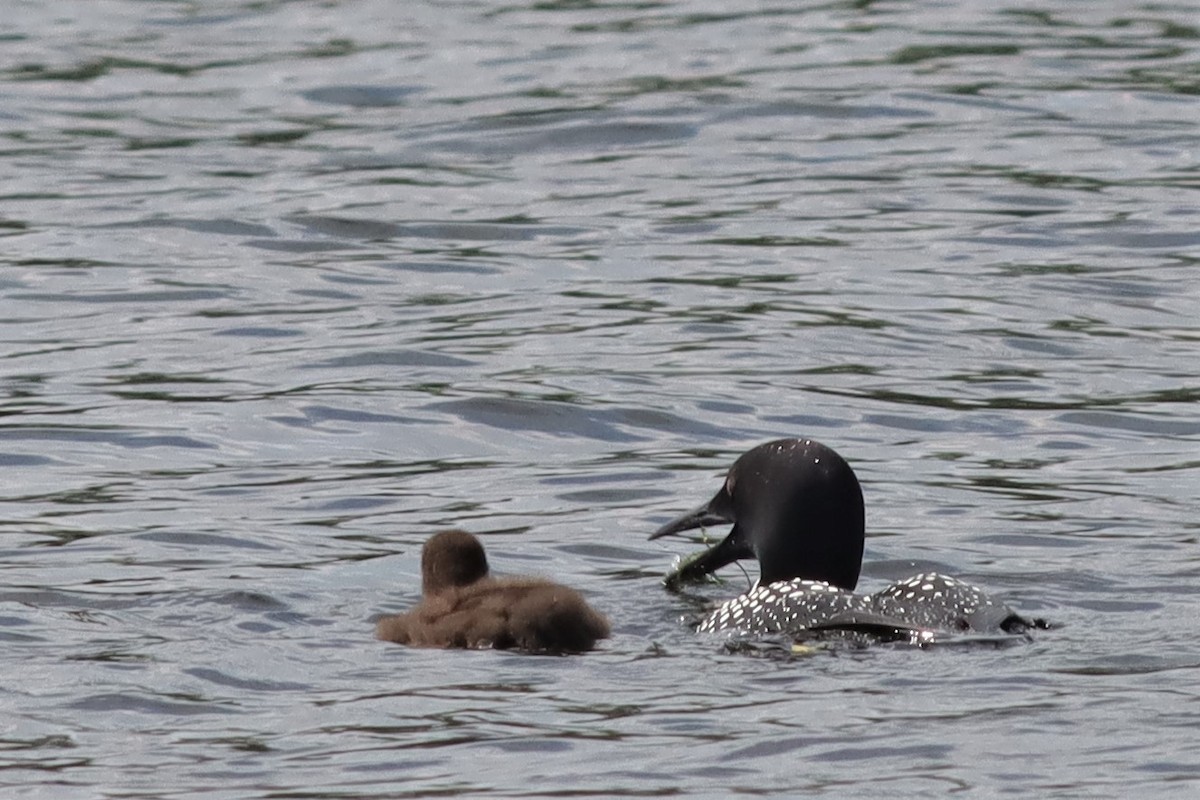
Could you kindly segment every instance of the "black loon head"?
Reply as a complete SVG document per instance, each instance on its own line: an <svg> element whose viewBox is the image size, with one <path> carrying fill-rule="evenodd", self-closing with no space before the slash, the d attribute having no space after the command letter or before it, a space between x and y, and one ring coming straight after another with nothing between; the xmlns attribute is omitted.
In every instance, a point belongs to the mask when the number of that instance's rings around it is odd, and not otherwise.
<svg viewBox="0 0 1200 800"><path fill-rule="evenodd" d="M865 518L861 487L850 465L832 449L810 439L781 439L755 447L739 457L730 470L721 490L705 505L662 526L651 535L651 539L708 525L734 523L725 539L680 570L688 578L710 573L739 559L754 557L760 564L762 585L795 578L823 581L849 591L857 585L864 550Z"/></svg>

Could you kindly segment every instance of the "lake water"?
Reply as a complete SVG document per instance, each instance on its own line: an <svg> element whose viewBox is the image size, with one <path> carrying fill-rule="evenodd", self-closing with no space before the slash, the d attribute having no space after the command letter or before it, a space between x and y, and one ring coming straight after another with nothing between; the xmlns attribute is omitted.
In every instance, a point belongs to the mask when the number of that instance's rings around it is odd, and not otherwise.
<svg viewBox="0 0 1200 800"><path fill-rule="evenodd" d="M1193 797L1200 789L1200 645L1200 322L1200 20L1194 3L748 2L153 2L10 2L0 23L0 465L1 795L14 798L781 797ZM795 434L835 446L864 480L869 525L863 591L929 566L972 581L1056 627L1007 646L873 647L786 659L730 653L686 627L700 605L662 590L659 578L698 541L646 539L663 520L710 497L733 458L753 444ZM420 543L449 524L480 533L499 572L551 575L578 587L614 620L614 636L596 653L574 658L411 650L374 641L372 619L417 600ZM741 592L748 580L732 568L709 600Z"/></svg>

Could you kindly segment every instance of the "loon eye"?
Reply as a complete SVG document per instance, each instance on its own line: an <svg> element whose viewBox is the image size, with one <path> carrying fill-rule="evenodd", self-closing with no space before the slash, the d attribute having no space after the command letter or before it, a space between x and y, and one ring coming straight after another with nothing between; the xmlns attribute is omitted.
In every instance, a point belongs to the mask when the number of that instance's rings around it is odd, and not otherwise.
<svg viewBox="0 0 1200 800"><path fill-rule="evenodd" d="M736 481L735 475L731 472L726 479L724 489L725 493L732 497Z"/></svg>

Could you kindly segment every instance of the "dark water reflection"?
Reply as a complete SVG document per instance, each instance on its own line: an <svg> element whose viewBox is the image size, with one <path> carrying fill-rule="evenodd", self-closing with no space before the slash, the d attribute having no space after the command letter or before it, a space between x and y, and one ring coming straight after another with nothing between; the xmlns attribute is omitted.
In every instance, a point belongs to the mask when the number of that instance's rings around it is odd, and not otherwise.
<svg viewBox="0 0 1200 800"><path fill-rule="evenodd" d="M1110 6L837 3L736 9L709 3L227 3L18 4L0 23L0 199L0 463L3 467L0 638L7 644L0 760L4 794L65 797L729 796L1011 794L1067 797L1192 796L1200 773L1187 732L1196 727L1194 604L1200 376L1195 195L1197 22L1190 3ZM658 522L705 497L736 453L768 437L819 437L847 455L866 485L869 523L865 588L931 567L973 580L1060 627L1015 645L837 651L781 660L772 649L731 654L680 623L747 582L738 572L691 598L664 594L657 581L687 545L645 541ZM612 615L616 634L600 653L573 659L412 651L372 642L370 618L414 602L420 542L451 523L482 534L498 570L559 575Z"/></svg>

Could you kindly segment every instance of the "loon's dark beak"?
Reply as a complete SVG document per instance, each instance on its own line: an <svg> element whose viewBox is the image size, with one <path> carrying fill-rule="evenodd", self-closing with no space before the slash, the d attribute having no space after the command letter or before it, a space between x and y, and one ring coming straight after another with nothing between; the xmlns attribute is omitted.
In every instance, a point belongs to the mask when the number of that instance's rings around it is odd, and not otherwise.
<svg viewBox="0 0 1200 800"><path fill-rule="evenodd" d="M712 510L719 500L714 500L663 525L650 536L651 540L672 534L703 527L735 523L733 529L721 542L696 555L685 558L678 568L666 576L665 581L668 587L677 587L680 583L700 580L721 568L740 559L753 557L753 552L744 541L738 526L730 513Z"/></svg>
<svg viewBox="0 0 1200 800"><path fill-rule="evenodd" d="M730 517L712 511L710 503L691 511L665 524L649 536L650 540L677 533L698 528L726 524L734 521Z"/></svg>

